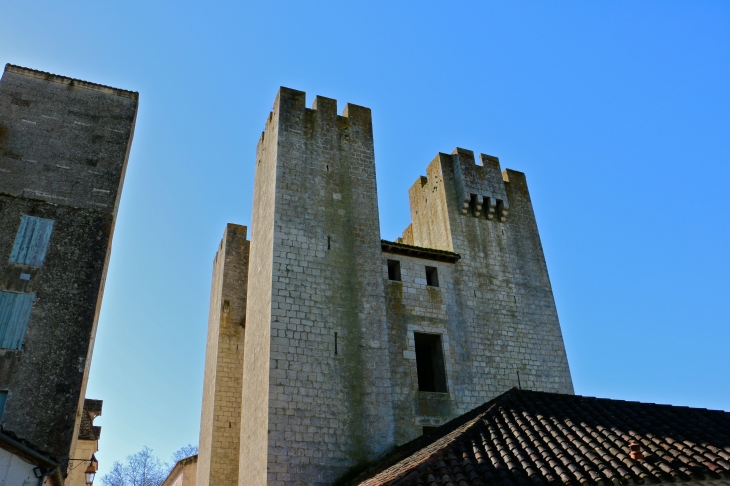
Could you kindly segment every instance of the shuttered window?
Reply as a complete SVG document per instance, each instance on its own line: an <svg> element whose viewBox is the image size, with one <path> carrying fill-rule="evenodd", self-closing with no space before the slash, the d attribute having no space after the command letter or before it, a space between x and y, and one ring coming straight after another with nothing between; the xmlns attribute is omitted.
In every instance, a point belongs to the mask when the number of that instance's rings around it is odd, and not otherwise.
<svg viewBox="0 0 730 486"><path fill-rule="evenodd" d="M46 254L54 222L53 220L24 215L14 243L10 257L10 263L14 263L25 264L33 266L42 266Z"/></svg>
<svg viewBox="0 0 730 486"><path fill-rule="evenodd" d="M30 315L35 295L9 292L0 292L0 349L21 349Z"/></svg>

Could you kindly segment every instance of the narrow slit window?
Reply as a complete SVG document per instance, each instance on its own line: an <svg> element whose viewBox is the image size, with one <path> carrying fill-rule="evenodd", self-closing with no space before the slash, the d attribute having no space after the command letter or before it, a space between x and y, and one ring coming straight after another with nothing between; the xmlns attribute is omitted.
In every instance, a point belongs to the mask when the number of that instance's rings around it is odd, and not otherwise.
<svg viewBox="0 0 730 486"><path fill-rule="evenodd" d="M328 250L331 249L331 237L329 236L327 236L327 248Z"/></svg>
<svg viewBox="0 0 730 486"><path fill-rule="evenodd" d="M442 346L441 335L435 334L414 333L416 361L419 391L430 392L436 392L447 393L445 369Z"/></svg>
<svg viewBox="0 0 730 486"><path fill-rule="evenodd" d="M389 280L394 281L401 281L401 273L400 262L397 260L391 260L387 260L388 276Z"/></svg>
<svg viewBox="0 0 730 486"><path fill-rule="evenodd" d="M23 215L19 229L16 236L9 260L10 263L24 264L38 267L42 266L47 251L54 222L53 220L30 216Z"/></svg>
<svg viewBox="0 0 730 486"><path fill-rule="evenodd" d="M439 287L438 272L436 267L432 267L426 266L426 277L427 285L434 287Z"/></svg>
<svg viewBox="0 0 730 486"><path fill-rule="evenodd" d="M0 292L0 349L21 349L29 319L34 298L34 294L26 294L7 292Z"/></svg>

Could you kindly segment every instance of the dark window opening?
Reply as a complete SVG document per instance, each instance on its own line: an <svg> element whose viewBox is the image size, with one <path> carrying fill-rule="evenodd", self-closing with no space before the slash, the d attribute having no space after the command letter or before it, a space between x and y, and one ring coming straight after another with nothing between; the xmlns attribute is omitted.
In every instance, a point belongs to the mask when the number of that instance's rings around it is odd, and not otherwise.
<svg viewBox="0 0 730 486"><path fill-rule="evenodd" d="M329 235L327 238L327 248L328 250L331 249L331 238Z"/></svg>
<svg viewBox="0 0 730 486"><path fill-rule="evenodd" d="M419 391L430 392L438 392L447 393L445 370L441 339L441 335L414 333L416 361Z"/></svg>
<svg viewBox="0 0 730 486"><path fill-rule="evenodd" d="M388 276L389 280L396 281L401 281L401 275L400 262L396 260L392 260L388 259L387 262L388 272Z"/></svg>
<svg viewBox="0 0 730 486"><path fill-rule="evenodd" d="M338 333L336 332L335 331L334 336L335 351L334 354L337 355L338 355Z"/></svg>
<svg viewBox="0 0 730 486"><path fill-rule="evenodd" d="M504 201L502 200L497 199L497 203L496 212L498 217L501 218L505 215L503 213L504 209Z"/></svg>
<svg viewBox="0 0 730 486"><path fill-rule="evenodd" d="M476 194L471 194L470 197L470 209L473 215L477 217L479 217L481 213L481 204Z"/></svg>
<svg viewBox="0 0 730 486"><path fill-rule="evenodd" d="M429 435L438 429L438 427L436 426L424 426L422 427L423 431L422 435Z"/></svg>
<svg viewBox="0 0 730 486"><path fill-rule="evenodd" d="M426 275L427 285L434 287L439 287L438 274L436 267L432 267L426 266Z"/></svg>

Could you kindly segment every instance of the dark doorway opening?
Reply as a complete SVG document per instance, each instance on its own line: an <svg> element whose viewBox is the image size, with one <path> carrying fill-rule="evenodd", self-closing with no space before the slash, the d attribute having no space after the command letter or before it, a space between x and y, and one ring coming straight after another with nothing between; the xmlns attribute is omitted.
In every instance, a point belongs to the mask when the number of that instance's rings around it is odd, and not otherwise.
<svg viewBox="0 0 730 486"><path fill-rule="evenodd" d="M445 370L441 338L441 335L433 334L414 333L416 361L418 378L419 391L447 393Z"/></svg>
<svg viewBox="0 0 730 486"><path fill-rule="evenodd" d="M439 287L438 272L436 267L432 267L426 266L426 278L428 286Z"/></svg>
<svg viewBox="0 0 730 486"><path fill-rule="evenodd" d="M389 280L396 281L401 281L401 275L400 262L396 260L391 260L387 260L388 272L388 276Z"/></svg>

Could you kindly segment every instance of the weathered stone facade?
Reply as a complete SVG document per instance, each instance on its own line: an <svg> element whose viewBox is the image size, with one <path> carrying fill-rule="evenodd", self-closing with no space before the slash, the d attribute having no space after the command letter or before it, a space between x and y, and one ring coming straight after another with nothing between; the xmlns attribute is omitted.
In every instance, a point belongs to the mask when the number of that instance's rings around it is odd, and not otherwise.
<svg viewBox="0 0 730 486"><path fill-rule="evenodd" d="M477 165L471 152L457 148L453 155L439 154L410 190L412 222L398 243L380 241L371 110L349 103L340 117L334 100L316 96L312 109L305 108L305 92L281 88L258 145L247 291L241 410L239 473L209 484L259 485L332 484L424 432L424 427L439 425L517 385L536 390L573 393L572 383L549 279L524 174L508 170L500 172L498 159L483 155ZM217 440L204 410L220 393L207 363L213 363L222 306L216 284L214 280L207 359L202 436L212 430L212 444ZM423 391L416 341L432 339L445 375L437 391Z"/></svg>
<svg viewBox="0 0 730 486"><path fill-rule="evenodd" d="M241 409L242 373L243 364L247 287L249 260L249 243L246 239L247 227L238 225L228 224L214 261L205 367L203 399L197 468L197 484L227 484L226 478L237 477L238 468Z"/></svg>
<svg viewBox="0 0 730 486"><path fill-rule="evenodd" d="M65 475L69 453L75 450L110 251L116 215L133 134L138 102L137 93L8 65L0 82L0 332L0 392L8 394L0 422L2 426L50 453L58 460Z"/></svg>

